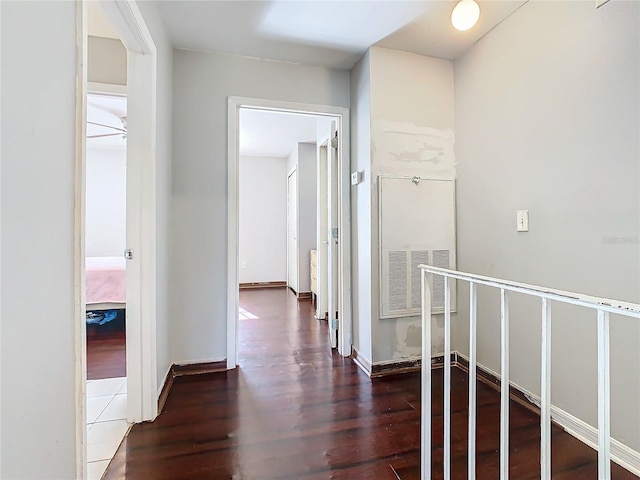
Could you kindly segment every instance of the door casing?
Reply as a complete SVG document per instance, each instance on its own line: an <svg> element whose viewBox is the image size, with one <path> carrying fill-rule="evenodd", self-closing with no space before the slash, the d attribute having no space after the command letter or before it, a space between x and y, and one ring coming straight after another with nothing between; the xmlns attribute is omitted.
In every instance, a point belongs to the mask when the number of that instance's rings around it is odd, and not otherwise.
<svg viewBox="0 0 640 480"><path fill-rule="evenodd" d="M299 253L298 232L299 224L298 209L297 176L297 169L295 168L288 174L287 181L287 286L294 291L297 296L299 289L299 261L298 257ZM294 238L290 238L293 230Z"/></svg>
<svg viewBox="0 0 640 480"><path fill-rule="evenodd" d="M239 110L243 108L304 114L335 118L338 124L339 174L339 184L338 201L340 213L339 238L341 246L339 250L339 270L342 277L341 285L340 326L338 344L339 355L347 356L351 354L352 340L351 293L350 182L350 148L349 109L344 107L311 104L243 97L229 96L228 101L228 181L227 216L228 220L227 231L228 235L227 244L227 369L234 369L238 364L238 343L237 330L239 299L238 276L239 265L238 252L238 189L239 139Z"/></svg>
<svg viewBox="0 0 640 480"><path fill-rule="evenodd" d="M128 106L127 171L127 247L134 249L134 260L127 263L127 319L126 328L128 421L133 422L152 420L157 416L156 319L156 183L156 90L157 49L135 0L100 0L101 6L127 49ZM86 358L85 289L85 233L84 224L85 208L86 134L87 58L87 0L77 1L77 74L78 80L76 102L75 225L76 241L74 245L75 257L76 370L76 464L77 478L86 478Z"/></svg>

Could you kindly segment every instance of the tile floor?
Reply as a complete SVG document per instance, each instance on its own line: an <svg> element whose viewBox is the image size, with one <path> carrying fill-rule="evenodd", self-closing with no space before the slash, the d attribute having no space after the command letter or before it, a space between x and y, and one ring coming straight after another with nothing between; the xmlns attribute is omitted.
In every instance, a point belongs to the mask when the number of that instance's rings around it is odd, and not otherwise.
<svg viewBox="0 0 640 480"><path fill-rule="evenodd" d="M126 377L95 380L87 380L87 480L100 480L109 463L129 428L126 418L127 393L126 388Z"/></svg>

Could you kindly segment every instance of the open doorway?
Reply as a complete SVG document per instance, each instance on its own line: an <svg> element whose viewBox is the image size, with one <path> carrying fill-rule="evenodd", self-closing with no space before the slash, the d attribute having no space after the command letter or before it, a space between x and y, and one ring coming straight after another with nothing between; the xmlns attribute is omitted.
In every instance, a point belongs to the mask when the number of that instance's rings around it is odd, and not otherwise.
<svg viewBox="0 0 640 480"><path fill-rule="evenodd" d="M130 424L155 418L157 414L157 377L155 335L156 276L155 267L156 224L155 145L156 117L156 48L136 3L107 0L98 3L84 0L77 3L78 21L78 43L81 47L76 71L80 80L77 98L76 222L76 300L77 458L78 478L100 478ZM119 357L115 373L96 373L94 366L89 364L88 339L97 325L118 331ZM126 320L123 297L95 298L87 286L90 280L89 264L98 269L118 270L126 279ZM125 209L126 240L120 237L107 248L104 242L106 232L96 227L95 222L104 222L108 214L103 207L120 202L119 212ZM112 150L94 155L91 151L96 142L108 143L125 140L126 135L126 173L124 159ZM90 386L87 382L87 373L100 376L119 375L108 379L109 385ZM104 183L109 175L117 177L120 190L125 185L126 197ZM110 44L119 43L121 54L96 55ZM118 428L97 424L119 419ZM116 229L112 224L110 230L122 229L123 218L119 215ZM117 70L127 79L125 83L118 81ZM102 205L103 209L96 217L94 207ZM123 59L117 66L112 65L114 58ZM97 257L98 261L87 261L86 257ZM122 352L126 358L125 366L121 364ZM122 347L122 336L127 346ZM89 396L100 398L90 401ZM94 30L98 18L98 31Z"/></svg>
<svg viewBox="0 0 640 480"><path fill-rule="evenodd" d="M317 306L329 303L322 297L334 290L333 286L320 287L319 280L329 282L333 277L337 293L333 298L342 321L342 328L337 321L329 322L330 337L337 340L330 343L343 356L351 354L351 310L349 290L350 286L349 185L341 181L349 179L348 144L348 139L341 139L338 132L348 135L348 110L340 107L327 107L258 100L229 98L229 280L228 367L233 369L238 363L238 318L246 318L246 314L256 315L243 306L238 288L284 287L300 306L300 301L307 301L315 319L328 320L330 316L327 310L323 311ZM247 139L255 143L258 134L247 133L245 118L253 120L269 119L259 124L257 131L264 134L263 144L272 143L277 137L274 132L275 126L288 120L293 123L283 129L289 134L307 121L312 125L308 138L296 139L284 154L287 158L286 173L280 176L281 195L263 194L262 207L270 199L280 198L281 205L279 217L286 223L277 235L282 238L277 256L274 250L262 249L262 255L270 261L279 256L281 277L258 280L247 277L251 266L247 259L245 243L247 227L243 212L247 210L243 193L245 180L243 176ZM336 200L334 207L327 203L326 209L334 215L325 216L323 222L334 222L319 229L320 213L319 177L321 162L325 162L327 175L333 167L334 195L328 191L322 197ZM333 270L336 275L332 277L329 271L320 274L318 270L329 266L318 262L318 246L324 243L329 244L329 237L320 237L322 230L334 234L337 248L327 255L341 267ZM253 236L259 242L267 235L274 236L273 228ZM318 145L330 145L326 155L322 156ZM342 237L339 231L346 232ZM266 185L275 183L266 181Z"/></svg>
<svg viewBox="0 0 640 480"><path fill-rule="evenodd" d="M85 225L86 337L87 367L87 448L88 478L97 477L109 461L128 429L127 417L126 370L126 261L123 255L126 243L126 95L89 93L87 97Z"/></svg>
<svg viewBox="0 0 640 480"><path fill-rule="evenodd" d="M127 417L126 292L126 260L123 254L127 244L127 96L127 50L97 2L88 2L87 77L88 83L86 103L84 226L85 254L86 354L86 458L87 478L100 478L129 428Z"/></svg>
<svg viewBox="0 0 640 480"><path fill-rule="evenodd" d="M298 322L308 322L313 320L310 265L312 252L316 247L316 163L318 118L314 116L242 108L240 112L239 157L239 213L238 251L239 255L239 327L241 364L247 365L251 350L257 350L250 345L253 332L261 330L265 326L257 324L267 322L276 315L288 326L276 325L284 331L298 329Z"/></svg>

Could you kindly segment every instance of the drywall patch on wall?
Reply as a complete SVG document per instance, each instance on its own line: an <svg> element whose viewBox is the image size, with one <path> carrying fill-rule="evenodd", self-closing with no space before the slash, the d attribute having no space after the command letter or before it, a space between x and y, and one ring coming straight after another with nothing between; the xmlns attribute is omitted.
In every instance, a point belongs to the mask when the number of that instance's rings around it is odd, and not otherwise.
<svg viewBox="0 0 640 480"><path fill-rule="evenodd" d="M454 132L448 128L443 130L420 126L406 122L392 122L381 119L372 121L372 154L373 162L381 173L431 176L439 178L456 178L456 164L454 148L455 138Z"/></svg>
<svg viewBox="0 0 640 480"><path fill-rule="evenodd" d="M396 349L387 357L395 360L399 359L420 358L421 354L422 330L420 317L406 317L397 319L392 323L394 330L391 336ZM431 354L438 354L442 353L444 340L443 315L433 315L431 325ZM388 323L388 319L380 321Z"/></svg>

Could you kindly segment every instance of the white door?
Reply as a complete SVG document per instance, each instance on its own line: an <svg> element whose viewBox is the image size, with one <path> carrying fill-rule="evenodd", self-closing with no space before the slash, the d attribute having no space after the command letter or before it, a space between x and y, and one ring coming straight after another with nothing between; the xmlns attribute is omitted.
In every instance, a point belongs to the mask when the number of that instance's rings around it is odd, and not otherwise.
<svg viewBox="0 0 640 480"><path fill-rule="evenodd" d="M298 242L297 238L298 230L297 201L297 172L295 169L289 174L287 185L287 284L297 295L298 289Z"/></svg>
<svg viewBox="0 0 640 480"><path fill-rule="evenodd" d="M338 258L339 254L338 245L338 237L340 233L338 229L339 222L338 183L338 160L337 137L337 121L331 121L331 134L327 149L328 181L328 188L327 203L329 211L328 214L328 234L327 238L328 244L328 304L329 336L332 349L337 347L338 329L339 316L338 307L340 303L339 292L339 283Z"/></svg>
<svg viewBox="0 0 640 480"><path fill-rule="evenodd" d="M321 319L327 318L328 308L327 298L328 290L328 241L329 225L328 214L329 210L328 205L328 155L329 141L318 149L318 163L317 167L318 185L317 234L317 279L316 318Z"/></svg>

